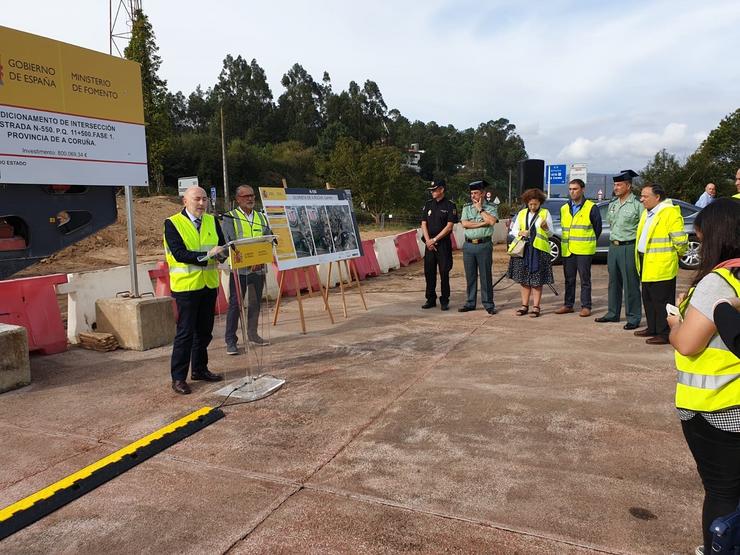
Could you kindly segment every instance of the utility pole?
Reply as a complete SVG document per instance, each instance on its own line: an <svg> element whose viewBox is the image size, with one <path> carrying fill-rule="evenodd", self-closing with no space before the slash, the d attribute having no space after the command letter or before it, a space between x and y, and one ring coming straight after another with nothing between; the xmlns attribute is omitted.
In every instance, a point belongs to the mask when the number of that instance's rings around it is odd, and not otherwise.
<svg viewBox="0 0 740 555"><path fill-rule="evenodd" d="M511 207L512 198L511 197L512 175L512 171L510 168L508 171L508 178L509 176L508 185L508 203Z"/></svg>
<svg viewBox="0 0 740 555"><path fill-rule="evenodd" d="M223 106L221 106L220 113L221 131L222 153L223 175L224 197L224 213L229 209L228 175L227 168L227 162L225 144L224 122L223 113Z"/></svg>

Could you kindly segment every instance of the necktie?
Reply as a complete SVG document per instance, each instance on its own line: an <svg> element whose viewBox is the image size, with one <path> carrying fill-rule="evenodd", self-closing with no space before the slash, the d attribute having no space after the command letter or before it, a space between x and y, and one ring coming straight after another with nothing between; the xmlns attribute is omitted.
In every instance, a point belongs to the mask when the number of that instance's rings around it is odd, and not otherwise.
<svg viewBox="0 0 740 555"><path fill-rule="evenodd" d="M194 223L197 231L198 230L199 232L201 225L201 219L197 218L194 221Z"/></svg>

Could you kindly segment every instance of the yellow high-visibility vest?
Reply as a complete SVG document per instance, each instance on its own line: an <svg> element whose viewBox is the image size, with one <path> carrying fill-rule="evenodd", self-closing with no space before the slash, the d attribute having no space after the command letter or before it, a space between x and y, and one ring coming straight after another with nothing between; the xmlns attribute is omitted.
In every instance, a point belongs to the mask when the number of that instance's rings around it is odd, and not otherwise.
<svg viewBox="0 0 740 555"><path fill-rule="evenodd" d="M688 247L688 236L684 229L684 223L679 206L674 206L670 200L662 201L666 206L653 216L648 232L644 256L641 265L638 249L635 247L635 258L637 270L642 282L666 281L675 278L678 272L678 258L685 253ZM636 240L638 245L649 212L645 210L642 214L637 229Z"/></svg>
<svg viewBox="0 0 740 555"><path fill-rule="evenodd" d="M561 256L567 257L571 254L582 255L595 255L597 242L596 236L590 220L590 214L594 203L586 199L582 206L575 216L572 215L569 203L564 204L561 208L561 227L562 231L561 242Z"/></svg>
<svg viewBox="0 0 740 555"><path fill-rule="evenodd" d="M546 220L550 213L542 207L537 214L537 225L535 226L536 234L534 238L530 237L531 244L539 250L550 253L550 248L549 239L546 232L540 227L541 223L546 221ZM519 212L517 219L518 225L520 230L526 230L526 216L528 211L527 207ZM509 246L509 250L511 250L517 241L513 241Z"/></svg>
<svg viewBox="0 0 740 555"><path fill-rule="evenodd" d="M245 214L239 209L235 208L227 213L232 219L236 236L237 239L244 238L258 237L263 235L264 231L267 227L267 223L262 215L256 210L253 211L253 220L251 224Z"/></svg>
<svg viewBox="0 0 740 555"><path fill-rule="evenodd" d="M740 405L740 359L727 349L707 347L696 355L685 356L675 352L675 363L677 368L676 407L702 412L712 412ZM712 271L725 279L734 288L736 296L740 296L740 281L734 277L728 269L723 268ZM694 288L692 288L680 307L681 315L687 310Z"/></svg>
<svg viewBox="0 0 740 555"><path fill-rule="evenodd" d="M174 292L196 291L205 288L216 289L219 285L219 278L216 259L210 259L206 267L178 262L171 253L165 238L164 243L166 261L169 267L170 289ZM201 219L200 231L197 230L191 220L185 214L179 213L168 218L173 224L180 235L187 249L193 251L206 252L218 245L218 237L215 220L212 215L204 213Z"/></svg>
<svg viewBox="0 0 740 555"><path fill-rule="evenodd" d="M736 194L731 198L740 199L740 192Z"/></svg>

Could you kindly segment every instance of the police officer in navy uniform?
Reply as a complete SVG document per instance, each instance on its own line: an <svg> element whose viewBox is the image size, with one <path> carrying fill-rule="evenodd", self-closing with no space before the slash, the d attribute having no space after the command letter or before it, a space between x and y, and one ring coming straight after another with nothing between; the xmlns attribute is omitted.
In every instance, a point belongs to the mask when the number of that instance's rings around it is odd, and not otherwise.
<svg viewBox="0 0 740 555"><path fill-rule="evenodd" d="M422 309L428 309L436 306L436 283L437 269L439 269L441 290L439 299L441 310L445 311L449 309L449 299L450 293L449 276L452 266L452 247L451 234L453 226L458 220L456 205L445 198L446 183L442 179L433 181L428 189L432 195L432 199L426 202L423 209L421 224L422 233L425 244L424 269L426 284L426 303L422 305Z"/></svg>

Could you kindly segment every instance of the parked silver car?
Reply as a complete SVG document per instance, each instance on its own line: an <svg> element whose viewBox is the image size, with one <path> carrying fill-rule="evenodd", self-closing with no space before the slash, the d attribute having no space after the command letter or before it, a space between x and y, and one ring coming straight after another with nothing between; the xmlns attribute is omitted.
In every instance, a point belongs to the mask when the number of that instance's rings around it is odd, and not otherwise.
<svg viewBox="0 0 740 555"><path fill-rule="evenodd" d="M694 229L694 221L700 209L694 205L680 200L673 199L672 202L680 207L685 226L685 230L689 237L689 245L686 254L679 259L679 267L686 269L693 270L698 267L700 260L700 244ZM560 210L563 204L568 202L568 198L551 198L546 200L543 206L549 211L552 217L554 226L553 234L550 240L550 250L553 264L558 264L562 262L561 255L561 239L562 233L560 219ZM609 201L602 201L597 203L603 221L602 233L597 242L596 258L605 259L609 248L609 226L606 217Z"/></svg>

